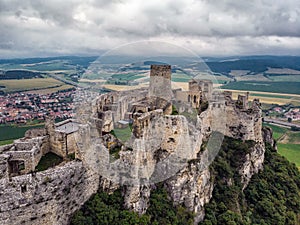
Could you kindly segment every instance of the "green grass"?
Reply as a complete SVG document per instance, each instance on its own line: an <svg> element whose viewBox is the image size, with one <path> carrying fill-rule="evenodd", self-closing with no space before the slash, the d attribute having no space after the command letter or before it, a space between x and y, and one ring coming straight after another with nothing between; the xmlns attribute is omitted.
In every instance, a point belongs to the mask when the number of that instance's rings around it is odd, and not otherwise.
<svg viewBox="0 0 300 225"><path fill-rule="evenodd" d="M10 144L12 144L14 140L3 140L5 141L0 141L0 146Z"/></svg>
<svg viewBox="0 0 300 225"><path fill-rule="evenodd" d="M116 137L123 142L125 142L130 139L131 135L131 130L129 126L125 127L127 128L120 129L122 128L117 128L112 131L112 134Z"/></svg>
<svg viewBox="0 0 300 225"><path fill-rule="evenodd" d="M36 167L36 171L42 171L46 170L51 167L53 167L57 165L63 161L63 159L59 156L51 152L50 152L42 156L42 157L39 163Z"/></svg>
<svg viewBox="0 0 300 225"><path fill-rule="evenodd" d="M45 125L41 125L23 126L17 126L9 125L3 126L4 125L0 126L0 141L4 141L17 139L23 137L24 137L25 132L30 129L35 128L40 128L44 126Z"/></svg>
<svg viewBox="0 0 300 225"><path fill-rule="evenodd" d="M300 144L286 144L278 143L278 151L281 155L285 157L291 162L295 163L298 168L300 168Z"/></svg>
<svg viewBox="0 0 300 225"><path fill-rule="evenodd" d="M290 131L288 135L289 137L289 142L292 143L299 143L300 141L300 132L295 132L291 131L291 133Z"/></svg>
<svg viewBox="0 0 300 225"><path fill-rule="evenodd" d="M288 137L289 143L277 143L278 150L279 154L280 154L285 157L291 162L295 163L298 168L300 169L300 144L293 144L300 141L300 132L294 132L290 131L290 129L273 125L264 123L264 126L267 126L272 128L273 132L273 137L275 140L279 140L284 134L288 135Z"/></svg>

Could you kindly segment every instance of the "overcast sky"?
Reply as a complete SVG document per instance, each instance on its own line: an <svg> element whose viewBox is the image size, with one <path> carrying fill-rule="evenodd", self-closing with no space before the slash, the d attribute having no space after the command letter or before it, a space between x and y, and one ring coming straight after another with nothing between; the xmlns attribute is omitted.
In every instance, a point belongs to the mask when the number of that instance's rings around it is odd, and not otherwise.
<svg viewBox="0 0 300 225"><path fill-rule="evenodd" d="M242 55L274 54L287 55L300 55L300 0L200 0L196 1L190 0L95 0L0 0L0 58L65 55L80 55L84 54L95 55L100 54L105 51L127 43L145 40L163 41L181 46L192 50L201 56Z"/></svg>

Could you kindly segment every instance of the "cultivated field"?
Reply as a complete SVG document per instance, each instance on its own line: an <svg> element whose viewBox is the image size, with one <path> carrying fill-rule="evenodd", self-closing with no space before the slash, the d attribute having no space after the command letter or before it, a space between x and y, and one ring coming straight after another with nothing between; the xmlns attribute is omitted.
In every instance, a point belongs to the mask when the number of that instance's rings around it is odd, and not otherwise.
<svg viewBox="0 0 300 225"><path fill-rule="evenodd" d="M273 132L273 136L274 138L277 142L278 147L278 151L281 155L285 157L290 161L296 164L296 165L300 170L300 132L294 132L287 128L277 126L269 124L264 124L264 125L272 128Z"/></svg>
<svg viewBox="0 0 300 225"><path fill-rule="evenodd" d="M0 89L4 91L5 92L10 92L25 91L42 89L53 88L57 88L62 86L65 85L63 82L56 80L52 78L33 78L35 79L31 79L11 80L0 80L0 86L4 86L5 87Z"/></svg>
<svg viewBox="0 0 300 225"><path fill-rule="evenodd" d="M0 82L0 86L5 86L5 88L1 88L0 90L2 90L7 93L13 92L22 91L30 93L44 94L48 94L63 90L66 90L74 87L74 86L66 84L53 78L36 78L32 79L11 80L1 80Z"/></svg>
<svg viewBox="0 0 300 225"><path fill-rule="evenodd" d="M74 88L74 86L66 84L63 85L58 87L57 87L42 89L37 90L25 91L28 93L43 94L49 94L54 93L58 91L67 90L73 88Z"/></svg>

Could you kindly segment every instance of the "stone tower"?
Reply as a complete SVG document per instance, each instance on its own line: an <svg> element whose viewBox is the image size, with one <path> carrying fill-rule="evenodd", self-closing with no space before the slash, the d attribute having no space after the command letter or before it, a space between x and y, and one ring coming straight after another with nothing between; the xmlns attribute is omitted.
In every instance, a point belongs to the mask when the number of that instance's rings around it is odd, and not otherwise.
<svg viewBox="0 0 300 225"><path fill-rule="evenodd" d="M168 101L171 101L172 96L171 83L171 66L169 65L151 65L150 76L149 95L149 97L159 97L164 99Z"/></svg>

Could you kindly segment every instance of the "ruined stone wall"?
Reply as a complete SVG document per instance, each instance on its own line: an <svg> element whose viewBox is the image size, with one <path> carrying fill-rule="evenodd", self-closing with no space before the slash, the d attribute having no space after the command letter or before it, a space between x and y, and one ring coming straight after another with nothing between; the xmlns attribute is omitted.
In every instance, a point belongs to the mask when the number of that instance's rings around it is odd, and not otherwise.
<svg viewBox="0 0 300 225"><path fill-rule="evenodd" d="M49 147L50 151L54 153L63 158L65 158L67 157L66 148L66 134L64 133L55 131L55 125L53 120L49 119L48 118L45 122L46 135L47 134L49 138Z"/></svg>
<svg viewBox="0 0 300 225"><path fill-rule="evenodd" d="M11 180L4 178L0 179L0 192L1 196L0 201L0 224L9 225L19 224L38 225L58 225L67 224L71 214L76 210L97 190L99 179L92 176L87 173L81 162L77 161L73 161L65 164L64 166L58 167L42 172L33 173L16 177L12 177Z"/></svg>
<svg viewBox="0 0 300 225"><path fill-rule="evenodd" d="M2 154L2 159L3 159L2 163L3 169L2 177L7 177L13 175L17 175L18 173L23 174L34 171L41 158L49 149L49 145L48 138L44 136L45 137L38 137L31 139L19 139L14 141L14 144L5 149L4 154ZM12 171L12 168L9 166L18 161L24 163L24 169L17 171ZM5 169L3 168L8 167Z"/></svg>
<svg viewBox="0 0 300 225"><path fill-rule="evenodd" d="M27 138L31 138L44 136L46 135L46 131L45 128L32 128L34 129L30 129L25 132L24 137Z"/></svg>
<svg viewBox="0 0 300 225"><path fill-rule="evenodd" d="M68 134L67 137L67 153L70 154L75 153L75 152L77 148L77 144L76 140L75 133L70 133L72 134Z"/></svg>
<svg viewBox="0 0 300 225"><path fill-rule="evenodd" d="M150 76L149 95L151 97L158 97L168 100L166 101L170 101L172 97L171 82L171 66L169 65L151 65Z"/></svg>
<svg viewBox="0 0 300 225"><path fill-rule="evenodd" d="M199 83L199 87L200 85L203 94L206 99L209 100L212 98L213 88L213 84L211 80L200 80Z"/></svg>
<svg viewBox="0 0 300 225"><path fill-rule="evenodd" d="M262 116L261 109L256 105L260 104L255 101L250 109L247 104L243 102L237 101L232 100L230 93L224 93L224 96L222 96L222 99L218 99L215 101L210 101L209 104L208 114L210 114L213 119L211 122L214 129L222 133L227 136L243 140L252 140L262 142L262 132L261 134L262 126ZM247 101L243 97L243 100Z"/></svg>

